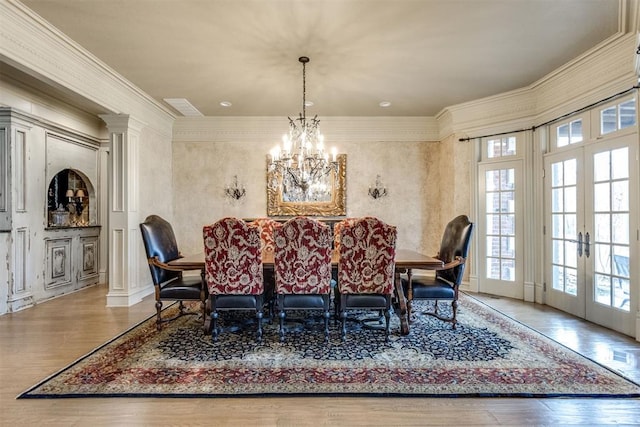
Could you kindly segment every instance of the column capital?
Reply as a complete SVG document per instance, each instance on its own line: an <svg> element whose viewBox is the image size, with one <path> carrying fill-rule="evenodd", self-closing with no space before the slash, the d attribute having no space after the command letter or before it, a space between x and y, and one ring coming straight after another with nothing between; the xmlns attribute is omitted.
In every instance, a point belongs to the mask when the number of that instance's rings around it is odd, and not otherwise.
<svg viewBox="0 0 640 427"><path fill-rule="evenodd" d="M139 134L141 131L147 124L127 114L102 114L98 116L106 123L107 127L110 132L118 132L133 131Z"/></svg>

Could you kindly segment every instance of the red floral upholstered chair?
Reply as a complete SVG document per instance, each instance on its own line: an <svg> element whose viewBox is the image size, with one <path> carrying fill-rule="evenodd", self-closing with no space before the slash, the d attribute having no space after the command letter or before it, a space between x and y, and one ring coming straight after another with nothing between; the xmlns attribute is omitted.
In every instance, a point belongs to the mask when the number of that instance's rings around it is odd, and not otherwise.
<svg viewBox="0 0 640 427"><path fill-rule="evenodd" d="M265 217L263 218L255 218L250 224L258 227L260 231L260 235L262 251L265 251L273 253L275 248L274 231L277 228L281 226L281 223L270 218ZM270 316L272 316L274 302L273 297L273 289L275 289L275 276L273 268L265 268L264 275L265 287L269 292L265 294L265 303L269 303L270 311Z"/></svg>
<svg viewBox="0 0 640 427"><path fill-rule="evenodd" d="M328 325L330 315L329 308L331 285L332 234L329 226L313 219L305 217L296 217L289 220L274 231L275 241L274 264L276 277L276 303L280 321L280 339L284 342L284 321L288 310L322 310L324 318L324 330L325 340L328 340L329 332Z"/></svg>
<svg viewBox="0 0 640 427"><path fill-rule="evenodd" d="M433 310L424 312L423 314L431 315L441 320L452 323L452 328L455 329L457 321L456 316L457 312L459 288L463 277L474 225L465 214L452 219L446 226L443 235L439 252L435 257L443 261L444 265L436 271L435 276L420 278L413 278L409 275L408 280L403 280L404 291L407 296L407 316L411 320L412 301L417 299L434 301ZM451 316L439 314L438 305L439 300L451 301Z"/></svg>
<svg viewBox="0 0 640 427"><path fill-rule="evenodd" d="M387 340L389 333L389 323L391 311L391 298L394 287L395 251L397 232L396 227L387 224L377 218L365 217L356 221L351 225L343 227L340 238L338 272L338 289L340 316L342 323L342 339L346 339L346 311L352 309L367 309L383 311L385 319L385 331Z"/></svg>
<svg viewBox="0 0 640 427"><path fill-rule="evenodd" d="M262 245L262 250L274 252L275 244L273 233L276 228L281 226L280 223L270 218L255 218L250 224L254 225L258 227L260 231L260 237Z"/></svg>
<svg viewBox="0 0 640 427"><path fill-rule="evenodd" d="M263 271L260 236L259 229L240 219L227 217L220 220L211 225L203 226L205 258L204 280L209 289L213 340L217 340L219 332L217 324L220 311L241 310L255 310L257 322L257 340L262 341L262 328L263 306L265 290L263 276Z"/></svg>
<svg viewBox="0 0 640 427"><path fill-rule="evenodd" d="M147 257L155 292L157 318L156 323L158 331L163 323L185 314L199 314L186 311L182 301L200 301L203 318L203 326L206 315L205 305L207 296L206 288L203 284L201 274L193 275L183 275L183 271L189 270L168 265L169 262L182 257L179 251L176 239L171 224L158 215L150 215L139 225ZM163 301L179 301L180 312L176 317L165 319L161 317Z"/></svg>
<svg viewBox="0 0 640 427"><path fill-rule="evenodd" d="M339 250L340 242L341 237L340 236L341 230L346 226L351 225L360 218L346 218L342 220L335 223L333 228L334 232L334 248L336 251Z"/></svg>

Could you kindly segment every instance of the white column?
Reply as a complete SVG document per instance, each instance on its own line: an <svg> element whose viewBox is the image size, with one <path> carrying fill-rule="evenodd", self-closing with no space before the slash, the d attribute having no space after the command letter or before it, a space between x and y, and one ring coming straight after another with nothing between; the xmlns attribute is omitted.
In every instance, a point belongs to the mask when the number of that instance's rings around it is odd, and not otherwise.
<svg viewBox="0 0 640 427"><path fill-rule="evenodd" d="M127 115L121 114L99 116L107 125L109 132L109 156L108 167L109 171L108 190L108 224L107 228L108 242L108 271L109 291L107 295L107 306L129 306L141 301L143 297L153 292L153 288L143 287L138 277L141 264L146 267L146 260L138 259L140 240L139 219L139 141L141 131L145 124Z"/></svg>

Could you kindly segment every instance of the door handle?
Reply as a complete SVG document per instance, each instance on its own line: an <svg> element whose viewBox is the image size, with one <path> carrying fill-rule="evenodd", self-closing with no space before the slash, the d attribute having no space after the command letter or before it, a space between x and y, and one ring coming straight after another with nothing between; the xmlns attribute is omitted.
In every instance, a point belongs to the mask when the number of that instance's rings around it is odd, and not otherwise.
<svg viewBox="0 0 640 427"><path fill-rule="evenodd" d="M583 237L582 232L579 232L577 241L572 241L577 243L577 248L579 258L580 257L582 257L583 251Z"/></svg>
<svg viewBox="0 0 640 427"><path fill-rule="evenodd" d="M585 245L584 252L586 257L588 258L590 255L590 236L589 232L586 232L585 235Z"/></svg>

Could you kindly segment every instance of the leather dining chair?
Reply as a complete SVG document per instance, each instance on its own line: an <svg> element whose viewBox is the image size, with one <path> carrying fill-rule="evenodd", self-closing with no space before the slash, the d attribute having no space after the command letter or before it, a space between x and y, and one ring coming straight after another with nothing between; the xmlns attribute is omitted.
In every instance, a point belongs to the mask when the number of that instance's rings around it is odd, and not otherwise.
<svg viewBox="0 0 640 427"><path fill-rule="evenodd" d="M220 331L218 327L218 321L221 311L254 311L257 325L257 341L262 341L262 329L263 307L266 293L271 293L273 289L266 289L264 283L261 245L259 229L255 226L248 224L242 219L227 217L203 227L203 233L205 256L204 280L208 288L211 314L211 332L213 341L217 341Z"/></svg>
<svg viewBox="0 0 640 427"><path fill-rule="evenodd" d="M174 232L171 224L158 215L150 215L139 225L155 290L156 325L159 330L164 323L186 314L199 314L186 311L182 301L200 301L203 320L203 326L206 319L206 305L207 292L202 280L201 274L189 276L183 274L184 269L167 265L168 262L181 258ZM163 319L161 315L163 305L163 301L179 301L180 314L171 318Z"/></svg>
<svg viewBox="0 0 640 427"><path fill-rule="evenodd" d="M280 340L284 341L285 329L284 324L287 311L316 310L321 310L324 318L324 335L327 342L329 335L329 308L331 288L331 274L332 234L329 226L311 218L299 216L289 220L274 231L275 241L274 259L276 290L276 306L280 322L279 326Z"/></svg>
<svg viewBox="0 0 640 427"><path fill-rule="evenodd" d="M347 310L360 310L364 309L382 311L385 319L385 339L388 340L391 309L391 300L394 288L395 258L397 231L395 226L389 225L379 219L371 217L364 217L342 228L340 238L338 269L338 292L340 316L342 327L341 337L344 342L346 337Z"/></svg>
<svg viewBox="0 0 640 427"><path fill-rule="evenodd" d="M412 301L417 299L434 301L433 310L426 311L422 314L431 315L443 321L452 323L452 328L456 329L459 287L463 277L474 225L466 215L459 215L447 224L444 231L439 252L435 257L445 264L436 270L434 276L421 278L414 278L410 276L407 280L403 279L403 285L407 301L408 318L411 319ZM438 309L439 300L451 301L451 316L441 314Z"/></svg>

